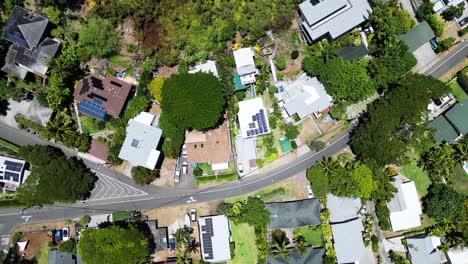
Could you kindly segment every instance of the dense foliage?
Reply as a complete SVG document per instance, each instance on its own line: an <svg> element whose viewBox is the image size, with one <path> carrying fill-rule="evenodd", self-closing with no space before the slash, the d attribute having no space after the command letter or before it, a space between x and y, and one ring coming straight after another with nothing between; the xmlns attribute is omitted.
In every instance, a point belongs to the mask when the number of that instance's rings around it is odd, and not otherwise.
<svg viewBox="0 0 468 264"><path fill-rule="evenodd" d="M388 164L400 162L409 142L420 136L421 130L417 128L425 126L425 124L421 122L423 114L427 110L427 106L431 98L438 98L448 92L448 86L432 77L414 74L409 74L402 78L394 89L390 91L382 98L369 107L367 115L361 120L352 137L351 144L354 152L360 157L364 159L375 160L380 167Z"/></svg>
<svg viewBox="0 0 468 264"><path fill-rule="evenodd" d="M423 203L424 207L423 212L438 221L446 219L452 219L458 216L463 210L464 203L466 198L463 194L459 193L453 188L449 187L445 184L439 184L435 183L437 184L432 184L428 190L428 194L423 198Z"/></svg>
<svg viewBox="0 0 468 264"><path fill-rule="evenodd" d="M62 202L73 203L80 199L86 198L94 185L96 178L89 170L83 162L73 157L67 158L61 150L53 147L35 145L37 146L28 146L21 149L19 154L22 158L31 163L31 174L17 191L19 200L26 204L34 205L51 204L55 202Z"/></svg>
<svg viewBox="0 0 468 264"><path fill-rule="evenodd" d="M434 12L434 3L430 2L423 2L419 7L417 15L420 20L426 20L434 32L436 36L440 36L444 33L444 28L442 23L438 17Z"/></svg>
<svg viewBox="0 0 468 264"><path fill-rule="evenodd" d="M78 246L82 258L85 263L117 264L138 263L147 263L149 256L149 243L143 232L131 225L126 228L118 226L112 226L104 228L94 229L85 229L81 234Z"/></svg>
<svg viewBox="0 0 468 264"><path fill-rule="evenodd" d="M221 119L225 104L219 80L211 74L200 73L194 74L183 74L173 75L164 82L161 104L162 113L159 121L165 137L167 137L163 149L166 155L173 156L177 156L180 151L186 129L204 130L214 127Z"/></svg>
<svg viewBox="0 0 468 264"><path fill-rule="evenodd" d="M106 20L95 17L91 17L87 22L80 31L79 39L80 53L81 51L80 57L83 58L94 56L97 57L102 57L107 56L115 52L120 40L120 36L115 30L113 26Z"/></svg>
<svg viewBox="0 0 468 264"><path fill-rule="evenodd" d="M136 166L131 169L131 173L133 178L137 184L142 185L149 184L157 178L159 177L159 170L150 170L146 168L140 166Z"/></svg>

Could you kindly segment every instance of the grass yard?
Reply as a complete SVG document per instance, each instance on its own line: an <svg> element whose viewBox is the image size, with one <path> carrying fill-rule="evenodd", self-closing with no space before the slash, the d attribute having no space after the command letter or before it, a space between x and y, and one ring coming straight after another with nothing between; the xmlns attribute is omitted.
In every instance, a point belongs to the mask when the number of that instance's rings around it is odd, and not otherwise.
<svg viewBox="0 0 468 264"><path fill-rule="evenodd" d="M256 263L257 257L257 248L255 242L255 233L253 228L247 224L236 224L232 222L231 223L232 240L235 242L235 257L228 263L235 264L252 264Z"/></svg>
<svg viewBox="0 0 468 264"><path fill-rule="evenodd" d="M89 116L82 116L81 119L81 123L83 131L83 133L87 134L91 134L99 132L100 131L104 129L102 128L101 128L99 123L100 121L96 119Z"/></svg>
<svg viewBox="0 0 468 264"><path fill-rule="evenodd" d="M455 189L462 193L466 195L468 195L468 175L461 166L457 166L455 170L455 176L453 179L453 181Z"/></svg>
<svg viewBox="0 0 468 264"><path fill-rule="evenodd" d="M286 181L257 191L246 195L238 196L226 199L225 201L231 203L238 201L242 201L246 200L248 196L257 196L265 202L275 202L294 199L295 191L293 184L289 181Z"/></svg>
<svg viewBox="0 0 468 264"><path fill-rule="evenodd" d="M416 188L418 193L420 197L421 198L427 194L427 190L429 186L431 183L431 181L429 177L426 172L423 171L423 169L417 166L417 162L415 154L407 154L407 155L409 159L408 161L404 163L403 167L401 169L401 173L406 177L415 182Z"/></svg>
<svg viewBox="0 0 468 264"><path fill-rule="evenodd" d="M450 85L451 91L454 96L458 102L461 102L467 99L468 99L468 96L456 80L452 80L454 81L451 81L449 85Z"/></svg>
<svg viewBox="0 0 468 264"><path fill-rule="evenodd" d="M0 146L2 146L15 152L19 152L20 148L20 147L9 142L0 138Z"/></svg>
<svg viewBox="0 0 468 264"><path fill-rule="evenodd" d="M237 172L232 173L228 174L213 176L201 176L195 177L195 183L198 185L202 184L206 184L216 182L218 183L223 182L232 181L237 180L239 176Z"/></svg>
<svg viewBox="0 0 468 264"><path fill-rule="evenodd" d="M323 246L323 234L321 229L317 226L305 226L297 228L296 229L295 231L301 233L304 238L307 245L314 246Z"/></svg>
<svg viewBox="0 0 468 264"><path fill-rule="evenodd" d="M39 250L38 254L37 255L37 263L40 264L48 264L48 254L49 250L48 243L44 243Z"/></svg>
<svg viewBox="0 0 468 264"><path fill-rule="evenodd" d="M120 221L124 221L128 219L130 215L128 212L124 211L117 211L112 213L112 220L113 222Z"/></svg>
<svg viewBox="0 0 468 264"><path fill-rule="evenodd" d="M203 175L211 175L213 174L212 167L212 166L207 163L198 163L198 167L203 170Z"/></svg>
<svg viewBox="0 0 468 264"><path fill-rule="evenodd" d="M121 67L126 67L130 66L133 62L133 60L131 57L123 56L119 54L112 56L108 58L108 61L111 63Z"/></svg>

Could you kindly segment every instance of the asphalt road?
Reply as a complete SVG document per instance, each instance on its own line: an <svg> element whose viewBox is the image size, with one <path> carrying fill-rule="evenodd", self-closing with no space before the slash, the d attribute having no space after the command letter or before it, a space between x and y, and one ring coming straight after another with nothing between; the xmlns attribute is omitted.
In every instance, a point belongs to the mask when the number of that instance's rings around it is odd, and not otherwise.
<svg viewBox="0 0 468 264"><path fill-rule="evenodd" d="M468 40L460 43L452 50L451 50L449 54L425 72L423 74L432 76L437 79L442 77L446 73L455 66L467 58L468 54Z"/></svg>
<svg viewBox="0 0 468 264"><path fill-rule="evenodd" d="M151 186L136 187L130 178L88 161L84 161L91 169L108 177L122 182L127 186L135 188L148 194L131 195L106 199L92 199L74 204L59 204L51 206L29 208L20 213L17 209L0 209L0 235L8 235L14 227L20 224L38 222L55 219L67 219L79 217L85 214L94 215L92 214L108 213L120 210L139 210L193 203L219 200L252 192L271 185L297 174L312 166L317 162L336 153L348 145L349 135L347 131L331 141L327 147L320 151L306 154L293 162L265 174L253 175L240 180L219 185L208 189L184 188L175 188L171 189ZM32 144L45 144L45 142L30 134L2 124L0 128L0 137L19 145ZM67 155L74 155L73 151L66 149Z"/></svg>

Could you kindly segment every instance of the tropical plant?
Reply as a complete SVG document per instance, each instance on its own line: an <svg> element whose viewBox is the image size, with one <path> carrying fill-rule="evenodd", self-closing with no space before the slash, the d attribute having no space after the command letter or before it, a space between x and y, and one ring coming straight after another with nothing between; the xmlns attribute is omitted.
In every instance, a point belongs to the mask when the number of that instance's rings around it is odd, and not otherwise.
<svg viewBox="0 0 468 264"><path fill-rule="evenodd" d="M63 142L67 140L67 138L74 136L75 131L73 127L73 121L66 113L66 109L64 109L56 115L54 119L49 119L49 120L46 126L46 136L49 138L55 139L57 141Z"/></svg>
<svg viewBox="0 0 468 264"><path fill-rule="evenodd" d="M181 247L186 245L187 241L189 240L193 230L191 227L185 226L182 228L177 229L175 234L172 235L174 235L177 247Z"/></svg>
<svg viewBox="0 0 468 264"><path fill-rule="evenodd" d="M307 247L305 243L305 240L303 236L297 236L295 240L295 244L294 246L296 250L299 254L300 255L304 255L307 249Z"/></svg>
<svg viewBox="0 0 468 264"><path fill-rule="evenodd" d="M186 242L186 249L188 253L195 253L195 254L199 252L199 249L200 243L196 241L196 239L192 237L189 237Z"/></svg>
<svg viewBox="0 0 468 264"><path fill-rule="evenodd" d="M418 164L421 167L427 172L433 181L438 182L443 181L452 175L455 169L456 161L455 156L455 151L451 145L443 144L442 145L432 148L423 154Z"/></svg>
<svg viewBox="0 0 468 264"><path fill-rule="evenodd" d="M179 264L192 264L191 259L188 252L186 250L178 249L176 252L176 256L177 258L176 263Z"/></svg>

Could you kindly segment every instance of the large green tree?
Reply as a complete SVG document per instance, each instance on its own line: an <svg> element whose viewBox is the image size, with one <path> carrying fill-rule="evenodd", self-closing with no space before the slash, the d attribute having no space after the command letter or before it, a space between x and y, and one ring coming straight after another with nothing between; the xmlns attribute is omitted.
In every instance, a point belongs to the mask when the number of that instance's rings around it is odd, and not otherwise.
<svg viewBox="0 0 468 264"><path fill-rule="evenodd" d="M164 83L162 92L160 125L163 130L163 135L169 138L165 144L169 146L165 148L169 155L178 155L183 139L184 134L186 129L205 130L214 127L221 119L224 109L225 101L222 94L221 85L218 79L211 74L203 73L198 73L194 74L182 74L174 75L167 79Z"/></svg>
<svg viewBox="0 0 468 264"><path fill-rule="evenodd" d="M464 203L466 199L465 195L458 192L454 189L444 184L434 183L436 184L432 184L428 190L428 194L423 198L423 212L430 217L435 219L439 221L447 219L452 219L456 217L463 212Z"/></svg>
<svg viewBox="0 0 468 264"><path fill-rule="evenodd" d="M83 53L89 57L93 56L98 57L104 57L116 52L120 39L120 35L115 31L115 27L110 23L106 20L101 18L95 17L91 17L83 27L80 32L79 39L79 46Z"/></svg>
<svg viewBox="0 0 468 264"><path fill-rule="evenodd" d="M330 192L329 179L324 170L321 166L313 166L307 170L307 178L309 181L313 191L314 195L318 196L322 196L326 195Z"/></svg>
<svg viewBox="0 0 468 264"><path fill-rule="evenodd" d="M18 199L25 204L32 205L51 204L55 202L60 202L73 203L88 196L96 181L96 177L89 170L83 162L73 157L67 158L60 149L48 146L40 146L36 145L22 148L19 153L22 158L31 163L31 174L21 186L17 189Z"/></svg>
<svg viewBox="0 0 468 264"><path fill-rule="evenodd" d="M451 145L444 144L430 149L422 155L419 164L429 175L433 182L441 182L445 179L449 179L452 175L455 169L457 162L455 158L455 149Z"/></svg>
<svg viewBox="0 0 468 264"><path fill-rule="evenodd" d="M373 173L371 169L364 164L360 162L356 162L350 166L350 178L352 182L355 196L365 199L369 199L372 193L376 190L377 186L376 182L373 179Z"/></svg>
<svg viewBox="0 0 468 264"><path fill-rule="evenodd" d="M112 226L104 228L94 229L86 229L81 233L78 247L84 263L89 264L99 263L106 264L148 263L150 252L148 239L142 231L131 225L128 227Z"/></svg>

